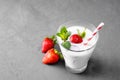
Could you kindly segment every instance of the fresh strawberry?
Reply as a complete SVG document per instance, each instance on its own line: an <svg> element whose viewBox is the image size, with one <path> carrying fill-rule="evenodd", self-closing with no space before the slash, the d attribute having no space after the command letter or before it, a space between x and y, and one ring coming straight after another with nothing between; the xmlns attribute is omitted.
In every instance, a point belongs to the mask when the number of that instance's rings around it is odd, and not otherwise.
<svg viewBox="0 0 120 80"><path fill-rule="evenodd" d="M70 41L73 43L81 43L83 40L81 36L77 34L73 34L72 36L71 34Z"/></svg>
<svg viewBox="0 0 120 80"><path fill-rule="evenodd" d="M44 39L42 43L42 53L45 53L50 49L54 47L54 42L50 37L49 39L48 37Z"/></svg>
<svg viewBox="0 0 120 80"><path fill-rule="evenodd" d="M43 63L46 64L52 64L57 63L60 57L59 58L59 54L57 50L53 48L49 50L48 50L46 54L44 56L42 60Z"/></svg>
<svg viewBox="0 0 120 80"><path fill-rule="evenodd" d="M46 53L49 49L53 48L56 42L56 36L54 35L49 38L47 37L43 40L42 45L42 53Z"/></svg>

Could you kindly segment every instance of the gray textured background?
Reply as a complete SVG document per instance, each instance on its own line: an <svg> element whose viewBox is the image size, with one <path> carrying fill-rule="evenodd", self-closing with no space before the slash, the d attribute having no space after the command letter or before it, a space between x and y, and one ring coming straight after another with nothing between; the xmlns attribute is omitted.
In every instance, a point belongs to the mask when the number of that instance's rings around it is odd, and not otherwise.
<svg viewBox="0 0 120 80"><path fill-rule="evenodd" d="M0 80L120 80L120 0L0 0ZM43 65L41 61L43 56L43 55L40 50L41 46L41 42L45 36L49 36L50 35L55 34L56 31L59 25L67 21L73 20L77 19L84 21L87 21L96 25L97 26L102 20L105 24L105 25L100 33L100 37L96 48L94 52L95 53L91 58L87 69L84 73L80 74L73 74L67 71L66 70L64 66L64 62L59 62L58 64L54 65Z"/></svg>

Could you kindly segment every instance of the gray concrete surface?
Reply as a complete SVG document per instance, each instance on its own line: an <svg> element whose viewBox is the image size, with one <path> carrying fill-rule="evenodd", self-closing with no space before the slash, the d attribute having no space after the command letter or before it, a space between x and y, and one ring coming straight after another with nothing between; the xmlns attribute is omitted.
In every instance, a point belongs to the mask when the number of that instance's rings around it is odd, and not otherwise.
<svg viewBox="0 0 120 80"><path fill-rule="evenodd" d="M120 1L118 0L0 0L0 80L120 80L120 26ZM96 25L97 26L102 20L105 24L105 25L100 33L100 37L96 48L94 52L95 53L91 58L87 69L84 73L80 74L73 74L67 71L66 70L64 66L64 62L59 62L58 64L54 65L43 65L41 61L43 56L43 55L40 50L41 46L41 42L45 36L49 36L50 35L55 34L56 31L59 25L65 22L72 20L76 20L77 19L84 21L87 21Z"/></svg>

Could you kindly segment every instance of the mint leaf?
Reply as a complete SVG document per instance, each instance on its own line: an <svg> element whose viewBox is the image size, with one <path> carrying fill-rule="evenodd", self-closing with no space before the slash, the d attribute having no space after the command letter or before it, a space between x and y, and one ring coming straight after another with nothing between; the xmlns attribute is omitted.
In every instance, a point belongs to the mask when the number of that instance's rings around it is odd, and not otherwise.
<svg viewBox="0 0 120 80"><path fill-rule="evenodd" d="M60 33L66 33L67 31L66 27L64 26L63 26L60 31Z"/></svg>
<svg viewBox="0 0 120 80"><path fill-rule="evenodd" d="M65 39L64 34L58 33L57 32L57 36L59 36L63 41Z"/></svg>
<svg viewBox="0 0 120 80"><path fill-rule="evenodd" d="M66 41L62 43L62 46L67 49L70 49L71 45L69 41Z"/></svg>
<svg viewBox="0 0 120 80"><path fill-rule="evenodd" d="M72 32L67 32L63 35L65 35L65 40L67 40L71 33Z"/></svg>

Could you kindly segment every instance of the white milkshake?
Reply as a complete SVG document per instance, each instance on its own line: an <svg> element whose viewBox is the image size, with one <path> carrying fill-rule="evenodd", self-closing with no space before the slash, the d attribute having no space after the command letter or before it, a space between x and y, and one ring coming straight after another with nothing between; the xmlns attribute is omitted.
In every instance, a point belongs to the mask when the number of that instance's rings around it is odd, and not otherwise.
<svg viewBox="0 0 120 80"><path fill-rule="evenodd" d="M94 49L96 45L96 43L98 39L98 34L94 37L92 39L88 44L89 45L85 45L82 43L86 42L86 41L92 34L92 30L90 30L90 29L86 27L85 33L86 31L86 35L83 39L83 41L84 42L80 43L77 44L69 42L71 43L71 45L70 49L68 49L64 48L61 44L62 44L63 40L61 40L61 38L57 36L58 43L60 47L62 53L65 61L65 64L67 68L68 69L72 72L75 73L79 73L83 72L86 68L90 57L91 56ZM71 36L73 34L77 34L77 30L79 30L81 32L83 31L85 26L79 25L81 26L71 26L67 27L67 30L71 32ZM69 37L67 41L70 41L70 36ZM93 25L92 27L94 27Z"/></svg>

